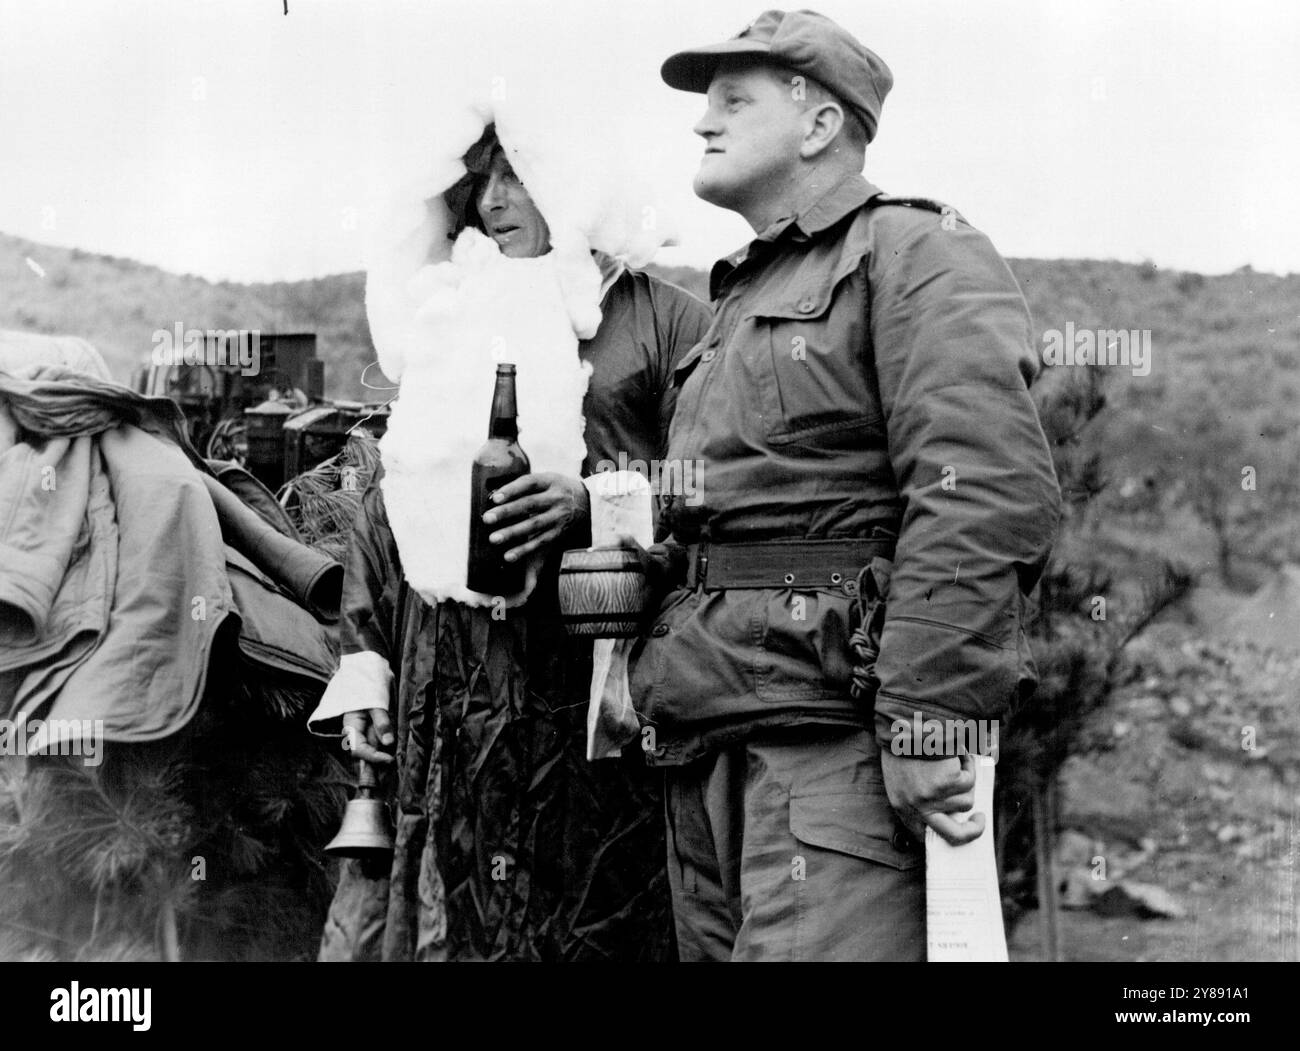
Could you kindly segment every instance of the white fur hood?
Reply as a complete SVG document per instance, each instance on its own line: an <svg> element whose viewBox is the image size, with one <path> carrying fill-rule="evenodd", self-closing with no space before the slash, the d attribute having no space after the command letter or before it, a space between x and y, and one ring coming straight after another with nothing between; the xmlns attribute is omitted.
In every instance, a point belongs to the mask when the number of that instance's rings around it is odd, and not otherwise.
<svg viewBox="0 0 1300 1051"><path fill-rule="evenodd" d="M385 502L408 581L428 601L519 604L527 596L480 596L465 589L471 459L485 438L496 364L505 360L517 364L520 441L536 472L557 471L576 475L585 454L581 408L588 377L578 358L577 340L593 336L601 320L602 271L592 251L631 265L644 265L670 234L656 197L633 176L637 159L616 142L604 141L545 90L529 92L516 86L508 99L487 97L461 104L444 102L426 132L436 147L412 175L394 181L371 237L365 304L382 371L401 386L382 448ZM494 241L469 226L451 241L457 222L443 195L465 176L464 156L492 122L508 159L550 226L552 251L534 260L503 257Z"/></svg>

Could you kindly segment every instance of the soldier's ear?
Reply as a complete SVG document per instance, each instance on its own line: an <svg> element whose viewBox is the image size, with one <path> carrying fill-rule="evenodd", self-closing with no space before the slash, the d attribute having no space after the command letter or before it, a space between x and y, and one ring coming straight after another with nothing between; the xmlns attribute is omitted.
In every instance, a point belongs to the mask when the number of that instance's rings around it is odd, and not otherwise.
<svg viewBox="0 0 1300 1051"><path fill-rule="evenodd" d="M800 156L806 160L811 160L819 156L829 148L839 136L845 122L845 115L839 103L829 99L808 107L804 114L805 122L805 135L800 147Z"/></svg>

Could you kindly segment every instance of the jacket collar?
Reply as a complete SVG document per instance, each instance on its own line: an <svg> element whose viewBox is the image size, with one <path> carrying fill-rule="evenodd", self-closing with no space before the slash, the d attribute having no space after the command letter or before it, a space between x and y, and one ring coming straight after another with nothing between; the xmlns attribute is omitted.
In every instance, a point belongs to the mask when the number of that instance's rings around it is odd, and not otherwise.
<svg viewBox="0 0 1300 1051"><path fill-rule="evenodd" d="M622 260L599 250L592 250L592 256L600 271L601 278L600 299L602 304L610 289L626 268Z"/></svg>
<svg viewBox="0 0 1300 1051"><path fill-rule="evenodd" d="M710 298L716 300L721 284L730 273L747 260L767 252L786 235L795 243L810 241L882 192L860 173L849 173L829 186L824 192L810 201L794 214L777 220L760 233L742 249L715 263L710 275Z"/></svg>

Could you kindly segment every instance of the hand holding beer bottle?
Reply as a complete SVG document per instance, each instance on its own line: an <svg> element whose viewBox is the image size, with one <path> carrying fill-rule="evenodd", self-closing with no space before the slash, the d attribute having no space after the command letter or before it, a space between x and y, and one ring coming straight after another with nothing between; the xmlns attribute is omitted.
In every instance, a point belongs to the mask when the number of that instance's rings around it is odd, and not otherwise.
<svg viewBox="0 0 1300 1051"><path fill-rule="evenodd" d="M504 547L490 543L491 526L483 517L493 506L492 497L500 488L529 474L530 462L518 442L517 408L514 364L498 364L487 442L477 451L472 463L471 482L471 511L467 585L470 590L495 596L510 596L522 591L526 580L524 564L518 560L506 561Z"/></svg>
<svg viewBox="0 0 1300 1051"><path fill-rule="evenodd" d="M486 493L485 517L475 520L487 525L487 550L495 553L505 567L534 566L545 556L545 548L571 528L589 517L589 497L586 487L578 477L555 473L525 473L507 481L497 480L495 496ZM517 449L517 427L499 423L495 398L492 427L515 436ZM506 410L513 424L514 400L514 377L509 374ZM498 368L498 394L504 377ZM520 451L526 472L529 461ZM486 563L492 557L486 554L482 557ZM471 522L472 537L477 523ZM513 583L513 579L508 574L506 583Z"/></svg>

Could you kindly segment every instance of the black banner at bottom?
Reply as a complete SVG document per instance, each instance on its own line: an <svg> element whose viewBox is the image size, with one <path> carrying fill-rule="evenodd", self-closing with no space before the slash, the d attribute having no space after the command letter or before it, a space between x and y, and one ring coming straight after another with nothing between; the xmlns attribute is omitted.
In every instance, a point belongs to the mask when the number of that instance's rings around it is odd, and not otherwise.
<svg viewBox="0 0 1300 1051"><path fill-rule="evenodd" d="M412 1028L451 1026L428 1037L504 1035L513 1026L535 1039L596 1036L593 1022L637 1029L653 1039L718 1025L728 1037L752 1028L770 1042L789 1025L899 1026L921 1038L984 1032L992 1036L1039 1020L1041 1035L1186 1034L1200 1030L1222 1040L1281 1025L1295 996L1297 969L1284 964L1206 963L1166 964L852 965L685 966L507 965L131 964L5 964L0 970L4 985L5 1036L97 1038L104 1029L128 1039L258 1039L271 1034L336 1041L347 1036L381 1044Z"/></svg>

